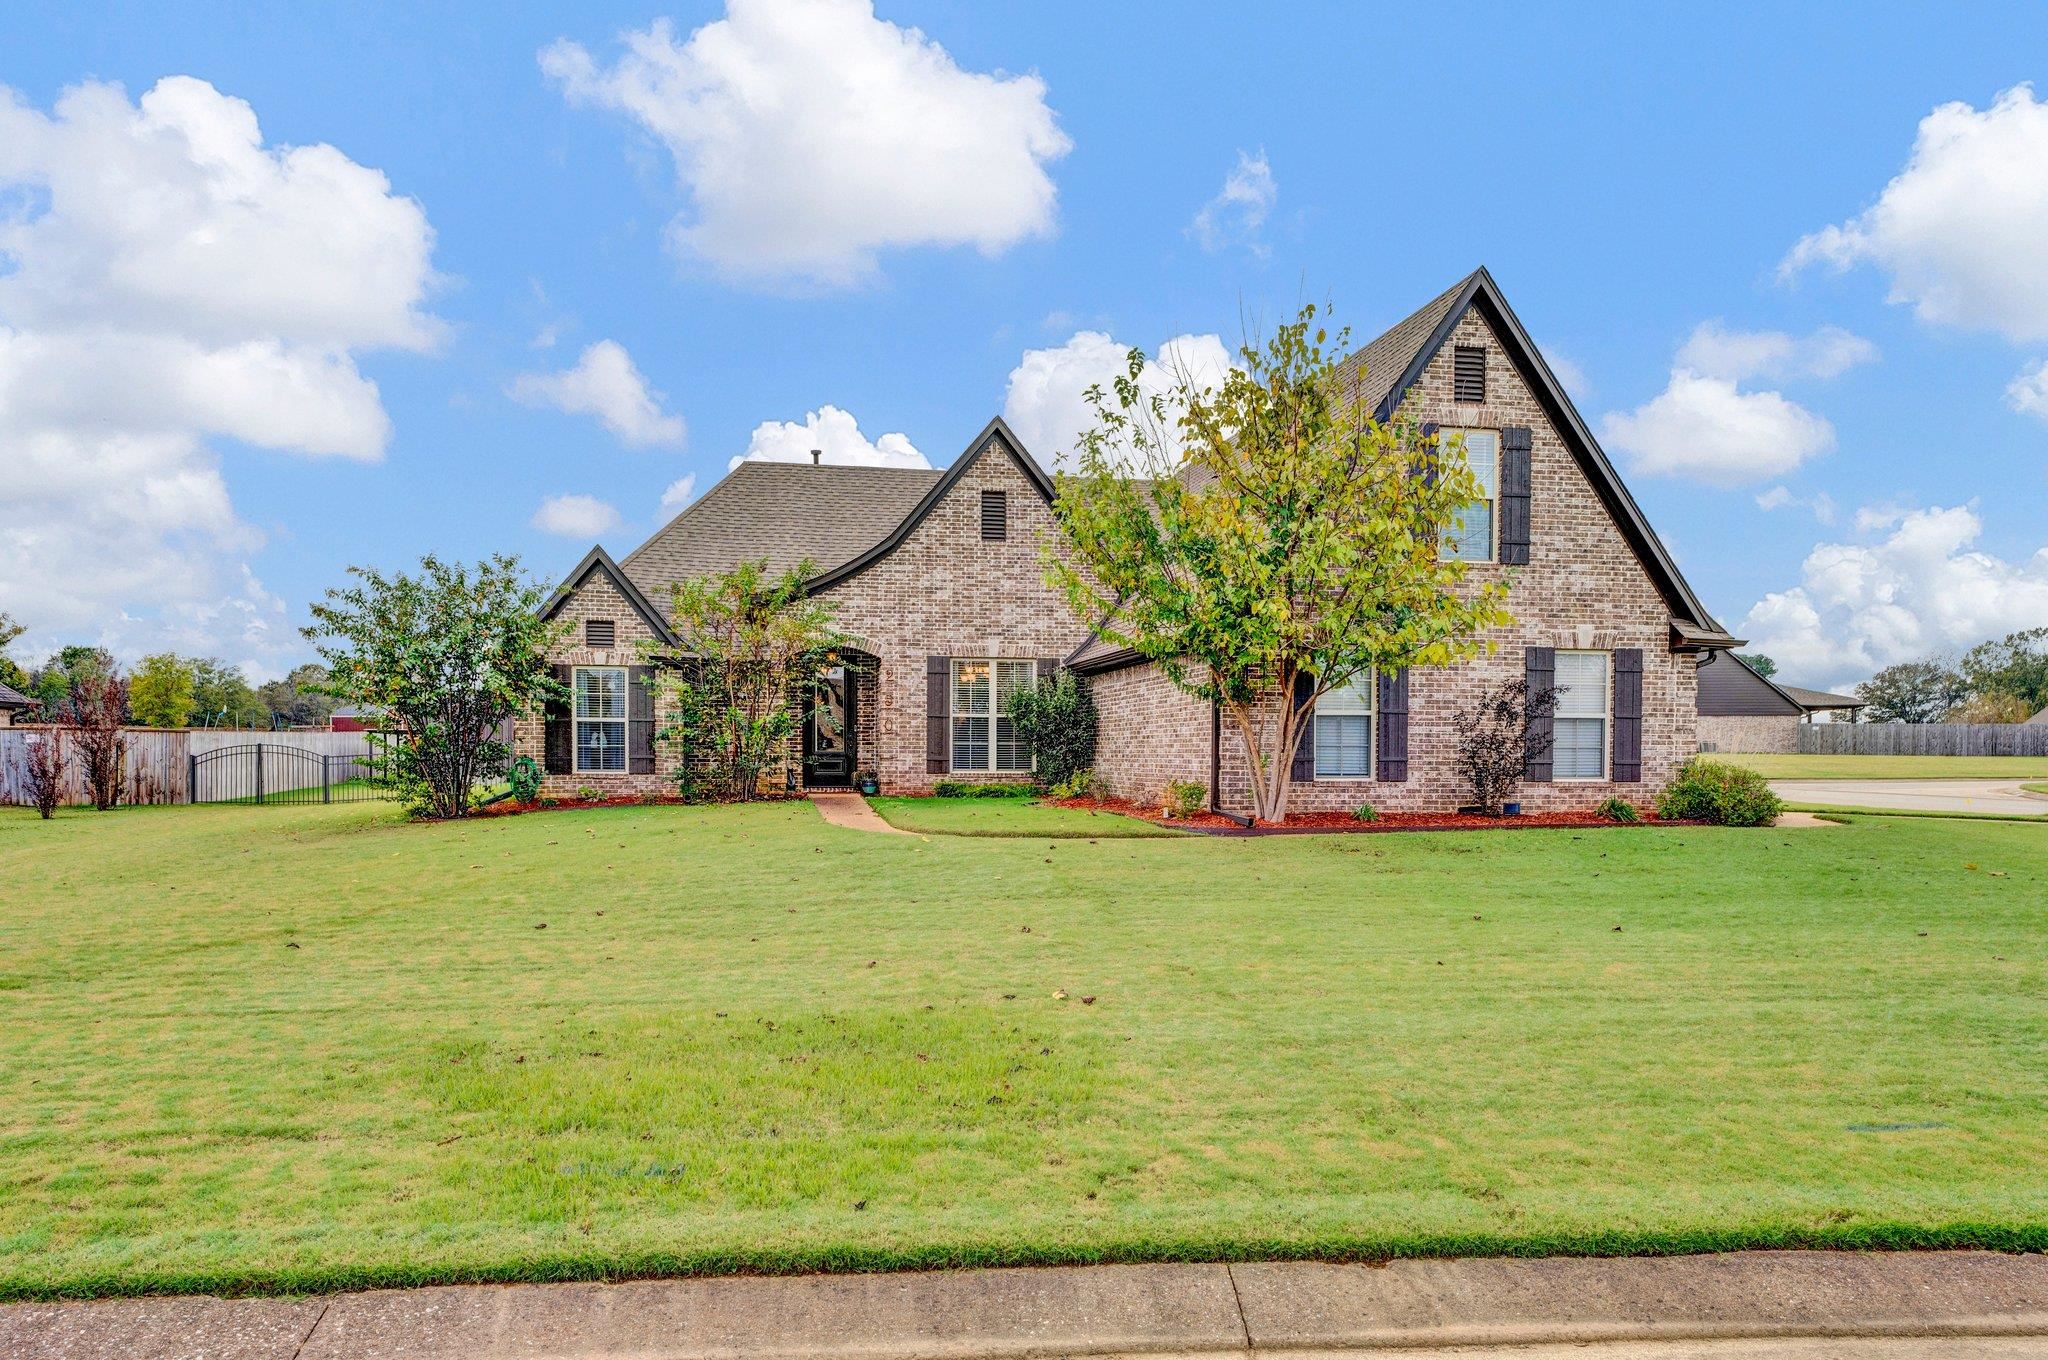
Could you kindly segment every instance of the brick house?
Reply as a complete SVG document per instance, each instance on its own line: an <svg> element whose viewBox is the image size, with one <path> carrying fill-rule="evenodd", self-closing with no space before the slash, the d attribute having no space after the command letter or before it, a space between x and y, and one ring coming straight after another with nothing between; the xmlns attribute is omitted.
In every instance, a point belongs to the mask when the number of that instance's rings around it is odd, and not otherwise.
<svg viewBox="0 0 2048 1360"><path fill-rule="evenodd" d="M818 711L790 751L785 774L791 788L833 787L871 771L889 791L925 791L937 780L1029 780L1030 758L1001 715L1006 694L1067 667L1088 679L1102 718L1096 770L1113 793L1150 801L1174 778L1204 783L1218 807L1243 811L1250 803L1242 749L1209 705L1174 688L1155 665L1096 640L1043 578L1041 543L1057 543L1052 480L999 418L946 471L745 462L623 560L596 546L568 576L546 609L573 629L555 663L576 702L518 726L516 746L544 763L547 791L655 792L670 787L676 758L652 739L658 725L639 643L671 639L662 607L673 582L761 558L774 570L813 560L812 592L832 602L850 650L821 683ZM1451 719L1480 683L1518 674L1561 690L1551 755L1533 764L1521 800L1533 809L1591 806L1613 794L1644 801L1696 747L1696 667L1703 657L1736 645L1694 595L1483 268L1426 304L1348 360L1343 371L1384 419L1396 411L1461 437L1488 497L1472 507L1445 549L1469 559L1474 582L1509 576L1512 626L1492 631L1492 653L1460 666L1377 677L1321 700L1296 764L1295 808L1450 808L1465 800L1451 766Z"/></svg>

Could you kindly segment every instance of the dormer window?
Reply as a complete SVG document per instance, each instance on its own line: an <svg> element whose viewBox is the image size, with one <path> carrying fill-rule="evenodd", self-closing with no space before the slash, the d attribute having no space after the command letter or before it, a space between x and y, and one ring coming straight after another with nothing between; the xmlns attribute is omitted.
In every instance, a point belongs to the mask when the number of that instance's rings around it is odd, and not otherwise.
<svg viewBox="0 0 2048 1360"><path fill-rule="evenodd" d="M1483 346L1454 346L1453 399L1460 403L1484 403L1486 399L1486 383L1487 351Z"/></svg>
<svg viewBox="0 0 2048 1360"><path fill-rule="evenodd" d="M1007 539L1007 496L1004 490L983 490L980 494L980 518L981 538L985 541L1001 541Z"/></svg>

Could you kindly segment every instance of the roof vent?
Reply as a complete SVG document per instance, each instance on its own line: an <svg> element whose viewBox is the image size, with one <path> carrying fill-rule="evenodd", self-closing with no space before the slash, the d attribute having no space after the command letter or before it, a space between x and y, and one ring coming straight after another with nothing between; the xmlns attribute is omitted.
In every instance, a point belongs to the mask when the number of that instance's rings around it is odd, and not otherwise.
<svg viewBox="0 0 2048 1360"><path fill-rule="evenodd" d="M815 449L810 450L810 455L814 466L821 465L822 457L822 449Z"/></svg>

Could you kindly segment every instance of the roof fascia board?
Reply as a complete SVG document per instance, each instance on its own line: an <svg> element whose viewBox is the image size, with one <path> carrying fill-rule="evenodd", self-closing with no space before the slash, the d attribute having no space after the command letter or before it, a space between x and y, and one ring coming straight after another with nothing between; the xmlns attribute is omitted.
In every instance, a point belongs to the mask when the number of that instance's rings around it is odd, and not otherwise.
<svg viewBox="0 0 2048 1360"><path fill-rule="evenodd" d="M602 545L595 545L562 582L541 612L542 619L553 619L593 571L602 571L659 638L672 646L678 641L672 630L644 594L623 572Z"/></svg>

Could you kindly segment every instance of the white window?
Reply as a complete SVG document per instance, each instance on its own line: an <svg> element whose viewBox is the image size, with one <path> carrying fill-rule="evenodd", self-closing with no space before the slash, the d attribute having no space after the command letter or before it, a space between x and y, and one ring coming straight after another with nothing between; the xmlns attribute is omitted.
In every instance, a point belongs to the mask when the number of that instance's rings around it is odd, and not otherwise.
<svg viewBox="0 0 2048 1360"><path fill-rule="evenodd" d="M1035 660L957 659L952 662L952 732L951 769L957 772L1029 772L1033 766L1031 753L1004 712L1013 693L1036 686Z"/></svg>
<svg viewBox="0 0 2048 1360"><path fill-rule="evenodd" d="M1464 455L1469 469L1481 487L1481 498L1468 503L1456 521L1446 529L1440 552L1446 559L1472 561L1492 561L1495 557L1495 509L1498 493L1499 450L1500 436L1496 431L1441 429L1439 433L1439 449L1448 449L1457 437L1461 437Z"/></svg>
<svg viewBox="0 0 2048 1360"><path fill-rule="evenodd" d="M1341 778L1369 778L1373 776L1373 739L1375 683L1370 670L1343 687L1331 690L1317 699L1314 718L1314 755L1315 775L1318 779Z"/></svg>
<svg viewBox="0 0 2048 1360"><path fill-rule="evenodd" d="M627 670L623 667L579 667L574 674L575 771L579 773L620 773L626 771Z"/></svg>
<svg viewBox="0 0 2048 1360"><path fill-rule="evenodd" d="M1560 780L1601 780L1606 774L1610 657L1606 652L1558 651L1555 656L1556 707L1554 711L1553 778Z"/></svg>

